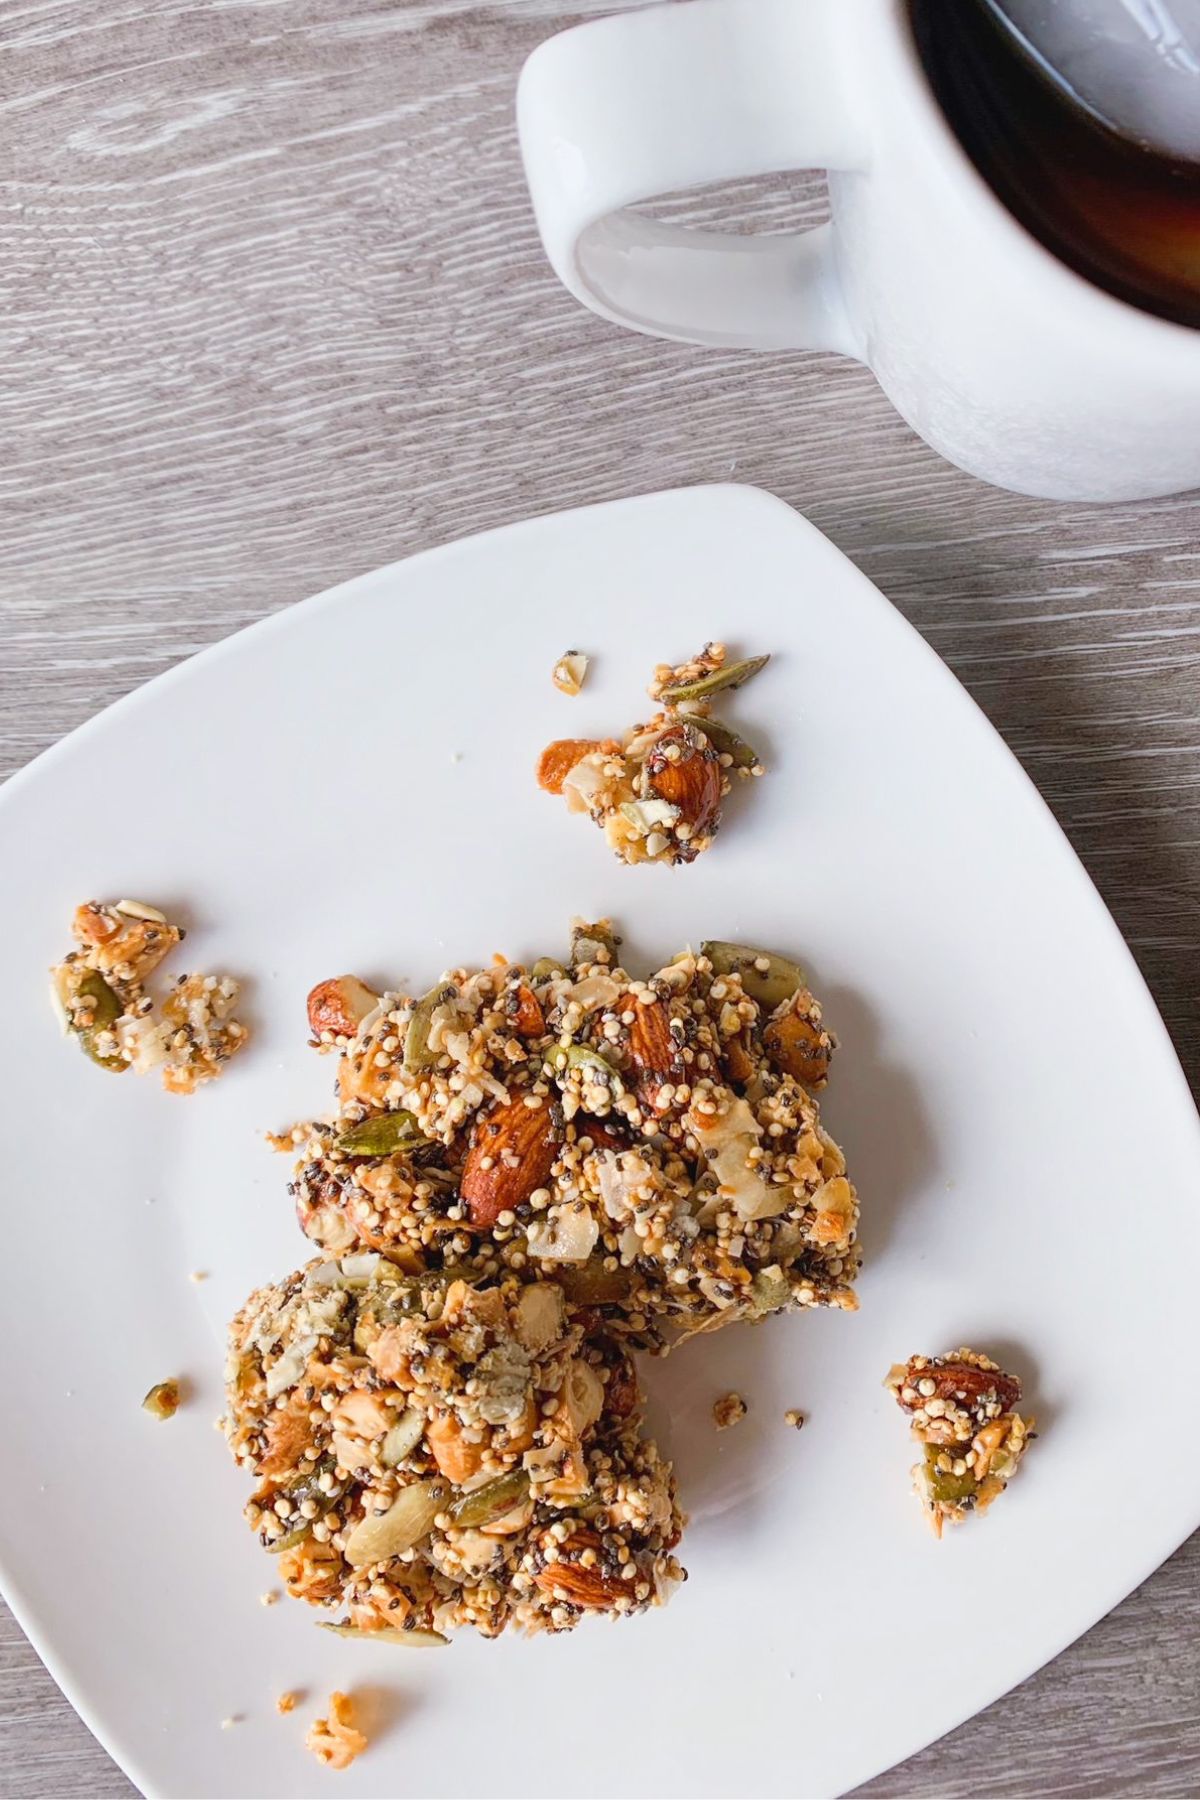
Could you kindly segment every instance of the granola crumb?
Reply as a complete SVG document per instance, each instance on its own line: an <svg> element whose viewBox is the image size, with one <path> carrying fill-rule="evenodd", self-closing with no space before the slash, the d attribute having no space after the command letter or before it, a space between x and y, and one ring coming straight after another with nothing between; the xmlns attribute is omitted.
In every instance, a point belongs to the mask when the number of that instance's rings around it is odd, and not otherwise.
<svg viewBox="0 0 1200 1800"><path fill-rule="evenodd" d="M209 1278L206 1270L197 1269L190 1271L188 1279L194 1284L201 1284Z"/></svg>
<svg viewBox="0 0 1200 1800"><path fill-rule="evenodd" d="M569 811L587 814L603 831L610 848L624 863L689 863L711 846L720 824L723 801L731 789L732 778L762 776L761 758L735 731L710 714L710 701L747 681L770 660L767 655L727 664L725 645L710 642L699 655L679 665L658 664L649 691L660 709L650 720L632 725L619 739L560 739L545 747L537 765L538 786L563 798ZM558 680L568 656L555 667L556 684L572 694L579 690Z"/></svg>
<svg viewBox="0 0 1200 1800"><path fill-rule="evenodd" d="M971 1512L983 1514L1006 1487L1035 1432L1036 1420L1023 1417L1014 1410L1021 1397L1021 1383L986 1355L964 1346L943 1356L916 1355L892 1367L884 1384L910 1419L911 1436L922 1448L922 1460L912 1468L913 1487L935 1536L940 1537L945 1524L961 1524Z"/></svg>
<svg viewBox="0 0 1200 1800"><path fill-rule="evenodd" d="M232 1729L238 1724L242 1722L243 1715L239 1714L225 1717L220 1722L220 1729L224 1731Z"/></svg>
<svg viewBox="0 0 1200 1800"><path fill-rule="evenodd" d="M586 654L576 650L569 650L557 661L552 672L552 678L555 688L573 698L579 694L585 681L589 665L589 659Z"/></svg>
<svg viewBox="0 0 1200 1800"><path fill-rule="evenodd" d="M787 1425L798 1431L803 1428L805 1421L805 1414L797 1409L788 1409L784 1415L784 1420Z"/></svg>
<svg viewBox="0 0 1200 1800"><path fill-rule="evenodd" d="M748 1410L747 1403L738 1393L730 1392L718 1399L714 1404L712 1409L714 1421L718 1429L723 1430L738 1424L746 1415Z"/></svg>
<svg viewBox="0 0 1200 1800"><path fill-rule="evenodd" d="M291 1713L295 1708L297 1701L297 1694L290 1690L282 1693L276 1698L276 1709L279 1714L284 1715Z"/></svg>
<svg viewBox="0 0 1200 1800"><path fill-rule="evenodd" d="M260 1595L260 1604L265 1607L270 1607L277 1604L280 1596L277 1590L267 1590Z"/></svg>
<svg viewBox="0 0 1200 1800"><path fill-rule="evenodd" d="M330 1695L328 1716L315 1719L305 1737L305 1746L324 1765L339 1770L347 1768L367 1747L368 1741L365 1735L355 1727L353 1706L349 1696L337 1690Z"/></svg>
<svg viewBox="0 0 1200 1800"><path fill-rule="evenodd" d="M160 1421L166 1420L174 1416L181 1403L180 1383L174 1378L153 1385L142 1401L143 1409Z"/></svg>
<svg viewBox="0 0 1200 1800"><path fill-rule="evenodd" d="M249 1031L231 1015L240 989L230 977L199 974L179 976L160 1005L146 987L147 979L187 934L157 909L139 901L123 900L113 905L90 901L76 908L71 929L77 946L52 968L52 1002L63 1029L97 1065L113 1073L160 1071L167 1092L189 1093L221 1073L226 1061L246 1044Z"/></svg>

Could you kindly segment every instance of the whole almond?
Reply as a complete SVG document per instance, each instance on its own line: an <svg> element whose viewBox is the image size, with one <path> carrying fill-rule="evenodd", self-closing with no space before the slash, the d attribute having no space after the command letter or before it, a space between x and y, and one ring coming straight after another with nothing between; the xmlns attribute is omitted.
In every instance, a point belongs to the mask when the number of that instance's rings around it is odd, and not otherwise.
<svg viewBox="0 0 1200 1800"><path fill-rule="evenodd" d="M633 1009L634 1017L629 1027L628 1057L638 1076L637 1097L643 1106L655 1111L660 1109L659 1095L664 1086L673 1086L682 1079L684 1069L681 1048L670 1030L670 1015L663 1001L638 1002Z"/></svg>
<svg viewBox="0 0 1200 1800"><path fill-rule="evenodd" d="M719 825L724 779L718 755L707 738L694 726L681 722L662 732L652 745L645 759L646 778L651 792L679 809L680 821L691 828L691 838L680 841L678 849L679 860L692 861L704 844L696 841L710 838Z"/></svg>
<svg viewBox="0 0 1200 1800"><path fill-rule="evenodd" d="M897 1397L904 1410L912 1411L924 1406L935 1395L925 1396L920 1393L919 1383L926 1379L934 1381L936 1397L971 1411L992 1401L997 1402L1005 1413L1011 1409L1021 1397L1020 1381L998 1369L984 1369L969 1363L948 1359L939 1364L909 1365L903 1386L916 1389L917 1398L911 1403Z"/></svg>
<svg viewBox="0 0 1200 1800"><path fill-rule="evenodd" d="M591 1531L576 1531L560 1549L557 1560L538 1572L534 1578L537 1586L551 1598L561 1598L571 1605L586 1609L608 1609L620 1596L632 1594L632 1585L618 1576L605 1574L599 1566L584 1566L577 1559L586 1548L600 1549L600 1539Z"/></svg>
<svg viewBox="0 0 1200 1800"><path fill-rule="evenodd" d="M494 1107L477 1126L464 1165L460 1193L467 1206L469 1223L477 1229L490 1229L503 1211L513 1210L547 1182L561 1143L548 1100L530 1095L539 1101L535 1107L522 1098Z"/></svg>

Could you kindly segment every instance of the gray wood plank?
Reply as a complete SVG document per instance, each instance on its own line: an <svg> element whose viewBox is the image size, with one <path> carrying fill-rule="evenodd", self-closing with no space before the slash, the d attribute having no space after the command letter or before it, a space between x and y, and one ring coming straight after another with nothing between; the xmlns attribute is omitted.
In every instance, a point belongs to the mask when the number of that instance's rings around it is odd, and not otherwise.
<svg viewBox="0 0 1200 1800"><path fill-rule="evenodd" d="M1200 907L1200 496L1106 509L1034 502L981 486L936 460L889 409L866 371L833 357L700 352L615 332L573 305L539 253L511 129L514 78L526 53L551 30L607 8L596 0L157 0L14 0L0 11L0 618L0 774L10 772L97 709L188 653L293 600L406 553L524 515L657 488L730 479L758 482L801 508L873 577L953 667L1021 758L1077 847L1138 957L1195 1084L1200 1072L1195 945ZM968 1725L863 1791L883 1795L1189 1795L1200 1791L1200 1656L1195 1539L1123 1606L1049 1667ZM0 1791L17 1799L133 1792L62 1699L9 1616L0 1611ZM799 177L671 201L678 218L734 218L766 231L821 217L820 184Z"/></svg>

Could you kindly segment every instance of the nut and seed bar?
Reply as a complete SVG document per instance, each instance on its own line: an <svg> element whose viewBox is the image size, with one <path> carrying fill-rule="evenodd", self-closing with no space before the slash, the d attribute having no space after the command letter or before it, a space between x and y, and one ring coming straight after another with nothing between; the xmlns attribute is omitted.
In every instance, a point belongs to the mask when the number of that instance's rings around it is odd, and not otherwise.
<svg viewBox="0 0 1200 1800"><path fill-rule="evenodd" d="M291 1595L334 1614L327 1627L341 1635L432 1648L461 1626L493 1638L511 1624L527 1632L570 1630L591 1612L623 1617L662 1603L684 1574L673 1554L683 1528L670 1467L640 1430L641 1395L631 1361L619 1344L570 1315L561 1288L506 1273L493 1285L475 1285L448 1270L410 1275L384 1256L369 1252L312 1264L251 1296L230 1327L225 1432L234 1456L257 1483L245 1513Z"/></svg>
<svg viewBox="0 0 1200 1800"><path fill-rule="evenodd" d="M636 1343L653 1349L692 1332L787 1308L855 1306L858 1203L841 1151L822 1127L816 1095L826 1079L835 1044L798 967L782 957L716 940L685 952L645 981L624 970L610 924L577 921L569 958L450 971L423 997L374 993L350 976L322 982L308 998L314 1043L338 1057L338 1117L301 1124L271 1141L298 1152L292 1190L301 1227L335 1256L368 1247L420 1268L458 1267L475 1279L506 1270L555 1278L575 1306L590 1308Z"/></svg>

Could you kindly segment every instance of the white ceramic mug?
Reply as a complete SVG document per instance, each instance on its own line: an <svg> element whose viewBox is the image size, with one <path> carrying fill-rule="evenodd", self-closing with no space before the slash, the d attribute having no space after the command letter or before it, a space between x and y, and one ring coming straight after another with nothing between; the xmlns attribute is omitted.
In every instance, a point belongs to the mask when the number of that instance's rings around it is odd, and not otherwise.
<svg viewBox="0 0 1200 1800"><path fill-rule="evenodd" d="M517 99L521 143L537 220L549 258L570 292L602 316L633 329L702 345L835 350L865 361L903 417L940 454L989 482L1038 496L1122 501L1200 486L1200 332L1147 314L1093 286L1058 260L1018 224L977 172L940 112L915 49L903 0L679 0L575 27L538 47L524 68ZM759 237L694 231L625 210L656 195L718 180L810 166L828 169L832 223L800 235Z"/></svg>

